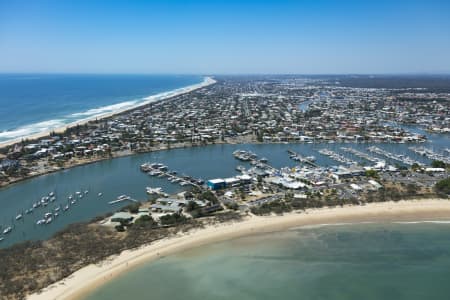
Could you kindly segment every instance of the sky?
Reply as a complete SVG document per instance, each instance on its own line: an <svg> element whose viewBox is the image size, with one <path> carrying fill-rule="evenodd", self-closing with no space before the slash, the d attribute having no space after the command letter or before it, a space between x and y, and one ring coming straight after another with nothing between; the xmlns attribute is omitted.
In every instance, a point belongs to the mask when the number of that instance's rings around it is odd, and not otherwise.
<svg viewBox="0 0 450 300"><path fill-rule="evenodd" d="M39 73L163 73L186 74L358 74L426 73L450 73L450 1L440 0L378 0L374 1L318 0L201 1L177 0L155 1L39 0L0 0L0 72Z"/></svg>

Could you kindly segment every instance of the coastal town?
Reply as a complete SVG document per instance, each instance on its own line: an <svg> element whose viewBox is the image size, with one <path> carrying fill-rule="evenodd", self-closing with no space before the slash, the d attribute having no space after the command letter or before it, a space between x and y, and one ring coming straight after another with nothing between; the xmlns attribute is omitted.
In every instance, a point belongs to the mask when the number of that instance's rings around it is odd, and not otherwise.
<svg viewBox="0 0 450 300"><path fill-rule="evenodd" d="M137 153L175 148L224 143L332 143L336 142L373 143L422 143L426 141L426 134L411 131L408 127L413 125L426 132L448 135L450 129L449 94L418 89L380 89L343 87L329 80L288 77L272 78L220 77L215 84L184 94L156 102L100 120L94 120L68 128L61 132L51 132L49 136L34 140L26 140L0 148L0 185L4 186L23 179L95 161ZM433 153L432 149L426 150L429 155L449 157L448 147L441 153Z"/></svg>
<svg viewBox="0 0 450 300"><path fill-rule="evenodd" d="M359 207L410 199L447 199L449 194L450 149L447 142L450 125L450 94L420 89L403 89L344 87L329 79L293 77L222 77L215 78L213 84L110 116L52 132L47 136L7 145L0 149L0 182L4 187L24 179L92 163L135 154L166 152L177 149L233 145L233 150L221 150L219 154L233 160L235 174L231 176L211 177L207 174L198 177L165 161L149 161L131 166L150 183L137 187L146 193L146 197L135 199L124 190L114 198L106 198L103 192L87 187L65 194L58 192L56 186L43 195L39 195L1 225L0 242L5 244L12 235L20 233L26 239L25 223L32 219L31 231L50 229L85 203L101 202L109 205L108 214L95 217L91 222L68 227L49 239L47 243L35 242L37 250L47 252L61 244L62 239L74 246L67 253L84 253L90 257L82 264L48 260L46 267L38 270L27 265L24 269L53 274L51 278L36 280L26 288L13 288L22 279L2 278L5 285L0 288L16 298L35 291L69 275L80 266L97 262L110 255L182 232L215 224L223 224L267 216L289 214L304 214L316 209L355 206ZM250 145L281 145L275 150L261 154ZM91 250L89 244L104 245L114 241L107 251ZM14 246L4 251L24 254ZM8 273L24 274L12 268ZM172 192L165 191L166 182ZM82 236L86 241L80 242L77 236ZM63 270L55 264L64 264Z"/></svg>

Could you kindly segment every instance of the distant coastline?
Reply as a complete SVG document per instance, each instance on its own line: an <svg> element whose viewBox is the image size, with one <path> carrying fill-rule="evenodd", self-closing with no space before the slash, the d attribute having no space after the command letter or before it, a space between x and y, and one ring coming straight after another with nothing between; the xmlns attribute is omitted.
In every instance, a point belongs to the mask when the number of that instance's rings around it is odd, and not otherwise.
<svg viewBox="0 0 450 300"><path fill-rule="evenodd" d="M111 117L158 101L165 100L200 89L215 83L216 82L212 77L206 76L200 83L180 88L173 90L160 93L143 98L144 100L132 105L131 102L124 102L103 107L91 109L85 112L75 113L73 115L83 116L84 115L90 115L89 117L77 120L73 122L52 128L47 128L53 126L49 123L53 121L45 121L37 124L46 124L47 129L40 132L8 140L0 143L0 148L10 146L20 142L26 139L30 140L42 138L50 135L51 132L62 133L69 128L71 128L79 125L83 125L91 121L98 120ZM29 127L33 125L23 126L17 129ZM106 110L107 112L102 112Z"/></svg>
<svg viewBox="0 0 450 300"><path fill-rule="evenodd" d="M126 250L119 255L112 257L97 265L90 265L81 269L62 281L56 282L39 293L32 294L26 299L33 300L56 299L81 300L95 289L125 272L129 271L145 262L151 262L165 256L174 254L183 250L190 249L217 242L256 234L281 231L299 227L318 226L347 223L352 224L367 222L379 223L384 222L447 222L450 218L450 201L441 199L432 199L428 200L412 200L396 202L373 203L362 206L349 206L333 208L309 209L301 213L296 212L286 214L282 216L254 217L256 216L247 217L244 221L214 225L169 237L134 250Z"/></svg>

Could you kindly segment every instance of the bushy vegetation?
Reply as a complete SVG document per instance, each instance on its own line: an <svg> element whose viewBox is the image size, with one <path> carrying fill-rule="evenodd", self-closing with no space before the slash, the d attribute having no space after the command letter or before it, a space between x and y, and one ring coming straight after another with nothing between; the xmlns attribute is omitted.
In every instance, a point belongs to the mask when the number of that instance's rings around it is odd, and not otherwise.
<svg viewBox="0 0 450 300"><path fill-rule="evenodd" d="M437 193L441 195L450 195L450 177L447 178L442 180L436 183L434 188L436 192Z"/></svg>
<svg viewBox="0 0 450 300"><path fill-rule="evenodd" d="M281 214L292 211L292 206L283 201L272 201L274 202L265 203L260 206L256 206L251 208L251 212L256 215L268 215L272 213Z"/></svg>
<svg viewBox="0 0 450 300"><path fill-rule="evenodd" d="M138 247L171 235L179 231L185 231L191 228L203 226L202 223L182 217L174 217L178 226L167 228L155 227L152 217L145 216L139 218L133 226L127 227L126 232L118 232L113 228L87 223L74 224L56 234L50 239L46 241L38 241L26 242L4 249L0 249L0 263L1 267L0 278L0 299L14 300L19 299L25 299L26 295L37 291L71 274L84 266L97 263L112 255L116 255L124 250Z"/></svg>
<svg viewBox="0 0 450 300"><path fill-rule="evenodd" d="M446 164L442 161L437 160L433 160L431 166L434 168L446 168Z"/></svg>
<svg viewBox="0 0 450 300"><path fill-rule="evenodd" d="M173 213L175 214L168 214L160 217L160 221L162 225L171 226L179 224L183 224L187 222L188 220L184 215L177 213Z"/></svg>

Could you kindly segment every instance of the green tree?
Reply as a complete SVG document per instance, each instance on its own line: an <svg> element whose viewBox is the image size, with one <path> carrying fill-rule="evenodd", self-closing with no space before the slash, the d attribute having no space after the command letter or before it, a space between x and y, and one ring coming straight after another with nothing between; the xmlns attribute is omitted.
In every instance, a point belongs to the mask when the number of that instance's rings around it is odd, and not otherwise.
<svg viewBox="0 0 450 300"><path fill-rule="evenodd" d="M433 160L431 164L432 167L435 168L446 168L446 164L442 161L438 160Z"/></svg>
<svg viewBox="0 0 450 300"><path fill-rule="evenodd" d="M447 178L442 180L436 183L434 187L435 191L439 194L445 195L449 195L450 193L450 177Z"/></svg>

